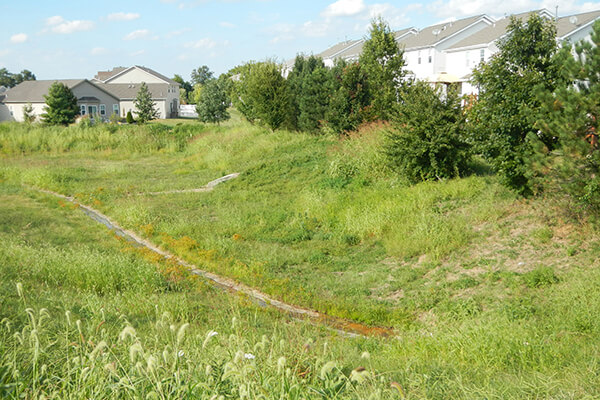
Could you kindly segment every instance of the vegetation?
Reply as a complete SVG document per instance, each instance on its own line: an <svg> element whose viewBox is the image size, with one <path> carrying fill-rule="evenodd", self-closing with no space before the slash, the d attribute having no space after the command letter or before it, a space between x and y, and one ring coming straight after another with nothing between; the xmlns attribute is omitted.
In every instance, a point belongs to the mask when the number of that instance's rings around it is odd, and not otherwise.
<svg viewBox="0 0 600 400"><path fill-rule="evenodd" d="M152 95L145 82L142 82L139 89L135 99L134 100L134 105L136 109L137 121L142 124L157 118L159 117L159 112L156 105L152 99Z"/></svg>
<svg viewBox="0 0 600 400"><path fill-rule="evenodd" d="M206 83L201 93L196 109L200 122L219 123L231 118L227 110L230 102L225 89L223 80L219 79L220 80L212 80Z"/></svg>
<svg viewBox="0 0 600 400"><path fill-rule="evenodd" d="M403 94L403 102L397 107L398 113L388 135L388 141L385 147L385 151L391 165L410 181L415 182L423 180L450 178L464 175L468 170L471 153L470 146L467 142L467 137L465 119L459 96L453 91L446 88L447 93L443 94L440 87L434 89L428 83L416 82L406 88Z"/></svg>
<svg viewBox="0 0 600 400"><path fill-rule="evenodd" d="M360 66L368 77L372 111L374 117L383 120L389 120L394 109L400 97L400 89L405 73L403 69L405 65L403 55L389 26L380 16L372 22L368 37L365 41L359 61Z"/></svg>
<svg viewBox="0 0 600 400"><path fill-rule="evenodd" d="M207 65L203 65L191 71L191 77L192 83L194 86L199 85L204 85L208 82L214 79L214 74Z"/></svg>
<svg viewBox="0 0 600 400"><path fill-rule="evenodd" d="M5 68L0 68L0 85L5 87L10 88L15 86L23 81L36 80L35 75L31 71L27 70L23 70L19 73L11 73Z"/></svg>
<svg viewBox="0 0 600 400"><path fill-rule="evenodd" d="M132 124L136 122L135 121L131 112L132 111L128 111L126 115L126 121L128 124Z"/></svg>
<svg viewBox="0 0 600 400"><path fill-rule="evenodd" d="M33 123L36 119L36 115L34 114L32 105L29 101L23 108L23 118L24 122L29 123Z"/></svg>
<svg viewBox="0 0 600 400"><path fill-rule="evenodd" d="M47 95L43 95L47 106L44 106L45 113L41 116L43 121L48 124L55 125L67 125L74 122L77 115L79 115L80 110L77 104L77 99L69 88L69 87L62 83L58 82L54 82L50 87Z"/></svg>
<svg viewBox="0 0 600 400"><path fill-rule="evenodd" d="M512 17L508 28L509 34L498 44L499 52L473 73L474 81L480 87L479 99L474 106L472 115L474 135L482 153L504 180L505 184L525 196L531 194L533 190L531 179L536 174L532 167L536 142L541 141L550 151L554 145L552 136L538 136L535 123L538 118L540 105L537 95L540 88L552 92L558 83L559 76L559 66L553 62L553 56L557 50L556 31L553 21L549 21L534 13L526 22Z"/></svg>

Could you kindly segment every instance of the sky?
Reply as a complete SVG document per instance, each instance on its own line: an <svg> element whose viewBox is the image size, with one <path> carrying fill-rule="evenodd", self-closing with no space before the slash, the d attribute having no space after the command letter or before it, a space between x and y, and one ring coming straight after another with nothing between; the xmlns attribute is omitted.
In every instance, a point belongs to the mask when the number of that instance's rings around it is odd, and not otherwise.
<svg viewBox="0 0 600 400"><path fill-rule="evenodd" d="M217 76L244 62L271 59L282 62L292 59L298 54L316 54L341 41L365 37L372 19L380 15L395 30L411 27L419 29L444 21L482 14L498 18L515 13L545 8L562 16L600 9L600 1L560 0L437 0L426 2L383 0L301 0L102 0L98 1L78 0L0 0L0 67L15 73L25 69L32 71L38 79L93 78L97 71L111 69L116 66L144 65L170 77L178 74L188 81L193 69L206 64Z"/></svg>

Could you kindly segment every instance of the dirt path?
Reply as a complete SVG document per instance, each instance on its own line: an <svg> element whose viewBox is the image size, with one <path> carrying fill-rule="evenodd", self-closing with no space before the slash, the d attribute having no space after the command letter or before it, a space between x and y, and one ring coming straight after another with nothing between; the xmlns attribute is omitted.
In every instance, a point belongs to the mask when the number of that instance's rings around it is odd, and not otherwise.
<svg viewBox="0 0 600 400"><path fill-rule="evenodd" d="M206 185L200 188L184 189L155 192L137 193L138 196L145 195L157 195L179 193L187 193L208 192L213 190L215 186L221 183L238 177L240 173L231 173L233 174L226 175L220 178L214 180L210 182Z"/></svg>
<svg viewBox="0 0 600 400"><path fill-rule="evenodd" d="M307 318L313 322L323 324L343 334L353 336L375 336L388 337L394 334L393 329L378 327L371 327L355 322L333 317L308 309L282 302L258 290L228 278L203 270L164 250L147 240L142 238L132 231L123 228L101 212L89 206L79 203L74 197L68 196L49 190L28 186L30 189L66 200L76 205L88 216L95 221L102 224L119 236L123 238L137 246L144 247L168 259L174 260L179 264L188 268L190 272L203 277L207 279L215 285L226 290L244 294L253 301L263 307L272 307L296 317ZM222 182L233 178L235 174L231 174L210 183L205 187L213 187ZM169 193L179 193L179 190L174 192L155 192L156 194Z"/></svg>

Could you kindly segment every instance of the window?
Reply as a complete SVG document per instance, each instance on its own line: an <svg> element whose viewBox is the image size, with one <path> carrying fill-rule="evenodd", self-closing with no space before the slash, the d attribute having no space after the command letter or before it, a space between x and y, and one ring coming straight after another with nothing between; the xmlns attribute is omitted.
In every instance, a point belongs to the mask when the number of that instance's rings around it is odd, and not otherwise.
<svg viewBox="0 0 600 400"><path fill-rule="evenodd" d="M119 113L119 105L117 104L113 104L113 113L118 115Z"/></svg>
<svg viewBox="0 0 600 400"><path fill-rule="evenodd" d="M481 49L480 52L480 61L483 62L484 62L485 56L485 49Z"/></svg>
<svg viewBox="0 0 600 400"><path fill-rule="evenodd" d="M80 105L80 115L84 116L86 113L86 105L82 105L84 104Z"/></svg>
<svg viewBox="0 0 600 400"><path fill-rule="evenodd" d="M106 108L104 104L100 104L100 114L101 116L105 116L106 114Z"/></svg>
<svg viewBox="0 0 600 400"><path fill-rule="evenodd" d="M428 57L428 63L432 63L432 57L430 54Z"/></svg>

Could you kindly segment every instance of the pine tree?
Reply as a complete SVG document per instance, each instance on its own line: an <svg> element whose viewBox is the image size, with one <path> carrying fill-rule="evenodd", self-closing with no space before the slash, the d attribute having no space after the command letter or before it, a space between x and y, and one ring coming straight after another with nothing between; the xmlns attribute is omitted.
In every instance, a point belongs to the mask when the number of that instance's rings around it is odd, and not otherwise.
<svg viewBox="0 0 600 400"><path fill-rule="evenodd" d="M536 135L538 130L535 125L540 106L536 94L540 87L552 91L559 79L558 67L553 61L553 56L557 50L556 31L553 21L549 21L534 13L526 22L513 17L509 25L507 36L498 44L499 50L488 62L473 72L474 81L480 88L479 99L473 108L470 119L473 123L473 136L478 144L479 149L500 176L506 185L524 196L532 193L531 179L535 171L531 167L534 144L541 139L546 147L553 148L552 137Z"/></svg>
<svg viewBox="0 0 600 400"><path fill-rule="evenodd" d="M142 82L140 88L134 101L137 117L138 122L143 124L151 120L159 118L159 112L156 108L154 101L152 100L152 96L145 82Z"/></svg>
<svg viewBox="0 0 600 400"><path fill-rule="evenodd" d="M77 103L77 99L69 88L65 84L58 82L54 82L50 87L47 95L44 96L47 105L44 108L45 113L41 117L45 123L59 125L67 125L74 122L76 117L79 113L79 109Z"/></svg>
<svg viewBox="0 0 600 400"><path fill-rule="evenodd" d="M393 110L399 99L399 89L405 74L403 69L405 65L403 57L403 52L399 47L387 23L380 17L372 21L368 39L365 41L359 61L361 67L368 77L370 94L374 115L378 118L384 120L390 119Z"/></svg>

